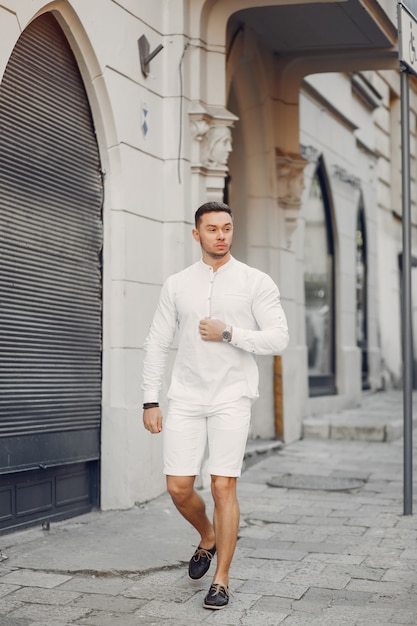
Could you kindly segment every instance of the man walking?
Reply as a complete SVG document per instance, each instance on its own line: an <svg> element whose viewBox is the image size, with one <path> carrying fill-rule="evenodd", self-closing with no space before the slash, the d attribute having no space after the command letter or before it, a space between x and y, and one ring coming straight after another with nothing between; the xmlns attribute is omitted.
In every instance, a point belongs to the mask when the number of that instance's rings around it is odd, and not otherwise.
<svg viewBox="0 0 417 626"><path fill-rule="evenodd" d="M258 372L255 355L282 354L289 341L286 318L281 306L278 288L269 276L234 259L230 253L233 235L233 218L230 208L222 203L210 202L202 205L196 212L193 238L201 245L202 259L184 270L169 277L162 288L159 303L146 341L143 380L144 401L143 420L145 428L155 435L164 430L164 472L167 477L167 488L177 509L200 534L200 542L189 563L189 577L197 582L206 574L217 550L217 565L212 583L202 605L208 609L222 609L229 603L229 571L236 545L240 515L235 483L240 475L250 422L251 405L258 396ZM178 349L168 393L169 405L164 423L158 402L166 359L177 329L179 333ZM214 505L213 524L208 518L204 501L194 488L195 477L199 474L207 443L209 451L208 468Z"/></svg>

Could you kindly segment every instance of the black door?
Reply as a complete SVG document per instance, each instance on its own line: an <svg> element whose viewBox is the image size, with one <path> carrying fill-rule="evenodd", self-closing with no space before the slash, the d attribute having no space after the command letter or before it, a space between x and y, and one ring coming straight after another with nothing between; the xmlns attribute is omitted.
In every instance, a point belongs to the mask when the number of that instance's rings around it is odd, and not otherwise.
<svg viewBox="0 0 417 626"><path fill-rule="evenodd" d="M0 529L16 528L41 520L56 519L86 511L97 503L101 406L101 305L102 185L98 150L87 97L77 64L65 36L52 15L46 13L31 23L17 42L0 84Z"/></svg>

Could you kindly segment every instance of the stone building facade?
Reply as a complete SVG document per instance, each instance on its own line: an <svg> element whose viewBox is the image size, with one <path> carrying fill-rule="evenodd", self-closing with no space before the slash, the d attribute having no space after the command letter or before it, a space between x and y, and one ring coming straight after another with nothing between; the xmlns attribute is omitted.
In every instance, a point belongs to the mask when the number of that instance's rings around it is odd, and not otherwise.
<svg viewBox="0 0 417 626"><path fill-rule="evenodd" d="M282 358L260 358L261 396L254 409L251 436L291 441L301 437L304 417L357 404L363 392L401 383L400 258L402 243L400 108L396 5L390 0L269 0L52 0L2 0L0 7L0 221L0 274L4 293L0 341L7 349L0 375L4 401L0 401L0 436L5 444L1 464L0 498L4 506L3 528L28 524L37 519L74 515L98 504L104 509L129 507L159 495L165 488L161 468L161 440L142 430L140 381L144 343L161 285L167 276L197 259L200 252L190 234L195 209L208 199L228 200L236 217L234 256L269 273L278 283L290 326L291 344ZM413 202L417 197L414 178L417 93L411 80Z"/></svg>

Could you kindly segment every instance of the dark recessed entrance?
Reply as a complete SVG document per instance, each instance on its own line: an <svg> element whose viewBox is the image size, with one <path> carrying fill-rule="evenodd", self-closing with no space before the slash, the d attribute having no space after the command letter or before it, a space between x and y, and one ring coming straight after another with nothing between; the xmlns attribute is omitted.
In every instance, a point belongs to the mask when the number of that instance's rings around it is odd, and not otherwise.
<svg viewBox="0 0 417 626"><path fill-rule="evenodd" d="M98 502L98 479L100 451L101 391L101 311L102 185L99 155L88 100L75 58L61 29L51 14L45 14L37 19L25 30L14 48L0 86L0 529L21 527L37 520L55 519L87 511Z"/></svg>

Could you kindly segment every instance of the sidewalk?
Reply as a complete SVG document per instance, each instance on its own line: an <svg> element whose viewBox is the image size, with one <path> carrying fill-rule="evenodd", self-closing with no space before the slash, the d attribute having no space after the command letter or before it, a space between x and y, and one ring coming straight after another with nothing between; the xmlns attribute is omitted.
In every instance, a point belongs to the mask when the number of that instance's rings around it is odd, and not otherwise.
<svg viewBox="0 0 417 626"><path fill-rule="evenodd" d="M96 512L52 525L49 531L38 528L0 536L0 626L66 626L76 624L86 626L196 626L200 624L214 624L236 626L396 626L417 624L417 516L403 516L403 457L402 440L384 441L339 440L329 439L306 439L259 456L259 462L248 467L239 482L241 525L230 585L232 595L229 607L219 612L202 609L202 600L210 584L210 576L196 584L187 579L186 564L195 548L195 533L174 509L167 495L125 512ZM402 393L393 392L367 397L367 409L376 407L382 421L402 417ZM361 410L359 406L350 416L360 420ZM204 498L210 503L209 491L203 491ZM417 445L413 445L416 465Z"/></svg>
<svg viewBox="0 0 417 626"><path fill-rule="evenodd" d="M340 412L324 414L309 417L303 421L303 438L309 438L376 441L395 441L403 435L402 391L392 390L392 391L375 393L369 392L364 394L362 400L360 408L347 409ZM417 392L413 392L413 407L417 407ZM414 426L417 426L417 410L414 410L413 420Z"/></svg>

